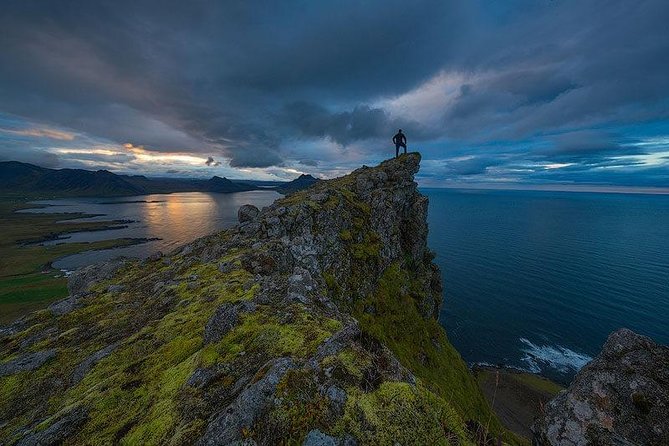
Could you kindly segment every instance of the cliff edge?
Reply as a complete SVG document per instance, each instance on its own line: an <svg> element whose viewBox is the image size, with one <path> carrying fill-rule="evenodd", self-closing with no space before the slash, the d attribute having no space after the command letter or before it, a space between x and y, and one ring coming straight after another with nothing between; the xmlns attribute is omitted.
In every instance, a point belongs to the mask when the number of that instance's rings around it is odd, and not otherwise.
<svg viewBox="0 0 669 446"><path fill-rule="evenodd" d="M249 205L239 209L239 226L193 242L168 255L155 255L145 261L117 261L85 268L71 277L70 297L0 330L0 444L300 444L311 445L400 444L482 444L502 431L465 365L436 320L442 298L440 273L427 246L427 198L419 193L413 178L419 167L420 155L409 154L334 180L325 181L281 199L261 211Z"/></svg>

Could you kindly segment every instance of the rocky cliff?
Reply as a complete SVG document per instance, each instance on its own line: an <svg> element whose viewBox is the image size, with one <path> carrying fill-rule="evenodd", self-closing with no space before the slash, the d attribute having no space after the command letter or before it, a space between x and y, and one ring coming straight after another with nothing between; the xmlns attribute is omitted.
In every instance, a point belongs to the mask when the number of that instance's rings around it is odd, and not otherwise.
<svg viewBox="0 0 669 446"><path fill-rule="evenodd" d="M478 444L502 431L461 359L436 320L442 297L440 274L427 247L427 199L419 193L413 178L419 167L420 155L411 153L373 168L362 168L345 177L322 182L280 200L262 211L247 205L239 210L239 226L196 241L166 256L156 255L145 261L120 261L86 268L73 276L68 298L0 330L0 443L9 444L283 444L332 445L379 444Z"/></svg>
<svg viewBox="0 0 669 446"><path fill-rule="evenodd" d="M614 445L621 446L642 445L669 446L669 348L658 345L650 339L626 329L621 329L611 334L599 355L579 372L567 390L562 392L546 406L545 412L533 428L535 434L534 445L584 446L589 445Z"/></svg>

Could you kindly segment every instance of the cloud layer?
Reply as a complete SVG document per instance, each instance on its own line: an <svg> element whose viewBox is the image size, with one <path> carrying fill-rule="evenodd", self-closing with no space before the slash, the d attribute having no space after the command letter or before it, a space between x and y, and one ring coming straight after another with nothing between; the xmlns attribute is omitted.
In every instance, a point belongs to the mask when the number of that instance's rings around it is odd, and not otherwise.
<svg viewBox="0 0 669 446"><path fill-rule="evenodd" d="M66 1L7 0L0 21L0 157L63 166L99 166L121 171L141 170L142 162L161 175L170 170L210 176L213 167L230 176L288 176L307 171L332 176L363 163L371 164L394 152L388 141L400 126L408 135L410 149L420 149L426 159L423 174L430 184L478 182L573 183L669 186L669 32L669 4L662 0L559 0L461 1L449 0L342 2L191 1Z"/></svg>

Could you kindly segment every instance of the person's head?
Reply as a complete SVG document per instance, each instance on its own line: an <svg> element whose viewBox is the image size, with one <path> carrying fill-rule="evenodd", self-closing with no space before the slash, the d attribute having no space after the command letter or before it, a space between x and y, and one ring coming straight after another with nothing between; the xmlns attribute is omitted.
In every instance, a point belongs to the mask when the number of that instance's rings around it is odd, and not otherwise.
<svg viewBox="0 0 669 446"><path fill-rule="evenodd" d="M399 128L398 133L402 133L402 129L400 129Z"/></svg>

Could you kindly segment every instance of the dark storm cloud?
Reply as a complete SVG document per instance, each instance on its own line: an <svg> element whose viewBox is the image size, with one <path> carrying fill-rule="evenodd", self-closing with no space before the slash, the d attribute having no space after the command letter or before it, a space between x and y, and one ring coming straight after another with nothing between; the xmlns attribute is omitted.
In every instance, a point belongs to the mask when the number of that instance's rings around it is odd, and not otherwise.
<svg viewBox="0 0 669 446"><path fill-rule="evenodd" d="M26 147L24 143L20 143L3 141L0 150L0 161L18 161L37 165L50 168L61 167L61 161L57 155L45 151L40 148L36 148Z"/></svg>
<svg viewBox="0 0 669 446"><path fill-rule="evenodd" d="M220 165L221 163L215 160L213 157L209 156L205 162L205 165L215 167Z"/></svg>
<svg viewBox="0 0 669 446"><path fill-rule="evenodd" d="M617 125L669 120L669 38L666 30L669 6L664 0L618 1L590 0L511 0L507 2L422 0L408 4L400 1L286 2L248 1L119 1L7 0L0 16L0 112L119 144L130 143L152 151L193 153L225 160L233 167L307 166L327 170L330 156L314 159L314 143L346 157L346 148L363 143L378 151L399 127L407 129L410 142L442 147L425 152L434 159L453 159L454 153L471 147L471 158L450 162L450 175L484 175L495 169L527 162L573 162L590 167L608 162L615 156L643 152L626 142L637 136L614 130ZM455 92L436 102L440 90L416 100L402 99L442 73L453 78ZM0 145L2 156L19 158L18 149ZM615 128L609 133L598 130L603 127ZM430 109L418 120L416 113Z"/></svg>
<svg viewBox="0 0 669 446"><path fill-rule="evenodd" d="M555 136L553 139L555 144L552 153L573 155L574 154L585 154L608 152L619 150L620 146L612 135L596 131L588 130L582 131L571 132Z"/></svg>
<svg viewBox="0 0 669 446"><path fill-rule="evenodd" d="M341 145L345 146L355 141L377 138L388 138L388 133L400 128L412 128L414 131L412 136L419 139L424 136L420 124L406 119L391 118L383 109L371 107L367 105L361 105L354 107L351 111L331 112L325 108L314 103L302 102L295 102L285 106L283 111L278 118L278 122L282 123L299 131L300 135L307 137L327 138Z"/></svg>
<svg viewBox="0 0 669 446"><path fill-rule="evenodd" d="M472 157L472 158L461 160L448 160L442 173L449 175L464 176L479 175L485 173L489 167L499 166L505 162L505 160L499 158L485 157Z"/></svg>
<svg viewBox="0 0 669 446"><path fill-rule="evenodd" d="M368 5L351 1L328 5L230 1L160 2L79 2L9 1L1 21L3 54L0 81L11 88L2 89L2 100L7 112L90 132L118 142L130 142L154 150L221 151L236 166L265 166L282 162L278 143L288 136L265 119L268 112L285 99L316 89L315 98L334 96L354 102L361 96L400 92L432 74L441 63L426 56L453 43L442 42L441 27L457 29L456 8L442 1L422 1L408 8L402 1ZM257 156L249 155L248 150L258 150ZM412 29L409 36L398 29Z"/></svg>

